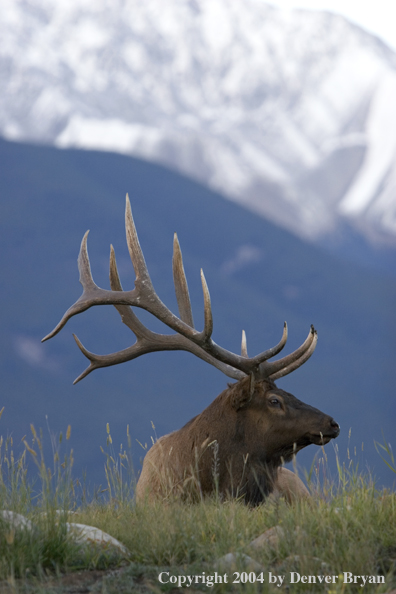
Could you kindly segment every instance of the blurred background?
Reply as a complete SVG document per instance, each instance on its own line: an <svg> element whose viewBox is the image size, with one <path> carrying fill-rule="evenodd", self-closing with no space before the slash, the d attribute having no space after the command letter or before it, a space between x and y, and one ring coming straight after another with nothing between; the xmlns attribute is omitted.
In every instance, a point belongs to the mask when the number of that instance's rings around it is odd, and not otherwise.
<svg viewBox="0 0 396 594"><path fill-rule="evenodd" d="M32 425L42 428L48 444L70 425L76 477L85 475L90 485L105 484L103 452L109 426L115 451L126 448L128 425L136 470L151 439L179 428L205 407L226 387L227 377L187 353L155 353L123 365L96 371L75 387L71 382L87 366L71 335L74 331L89 350L102 354L126 348L135 340L112 307L94 308L72 319L61 333L44 345L40 342L80 294L76 259L83 233L90 228L89 249L95 282L107 289L109 244L114 244L124 289L133 289L134 274L125 243L124 218L125 193L129 192L140 240L157 294L173 311L177 311L171 269L173 232L179 232L197 328L204 322L199 270L203 267L212 297L215 342L239 353L242 328L246 330L250 356L278 343L285 319L289 326L288 353L304 341L311 323L318 329L319 344L311 360L277 385L330 414L341 424L341 437L324 448L333 469L337 444L340 460L371 473L379 485L392 486L396 477L376 453L375 442L395 444L396 148L396 39L391 28L395 15L389 2L376 2L370 13L357 2L342 2L310 3L210 0L96 0L3 0L0 15L0 288L1 407L0 435L11 436L17 450ZM310 445L296 459L302 468L317 467L321 450ZM157 322L142 314L145 323L158 330Z"/></svg>

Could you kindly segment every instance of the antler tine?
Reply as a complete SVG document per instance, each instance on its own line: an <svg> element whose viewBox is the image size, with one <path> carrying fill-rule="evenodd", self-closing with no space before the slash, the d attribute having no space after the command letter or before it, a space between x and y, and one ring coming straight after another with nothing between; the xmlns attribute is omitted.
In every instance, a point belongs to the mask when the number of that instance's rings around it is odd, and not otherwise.
<svg viewBox="0 0 396 594"><path fill-rule="evenodd" d="M102 366L95 363L97 363L96 359L96 355L95 355L87 350L75 334L72 334L79 348L84 355L89 359L90 363L89 367L85 369L83 373L82 373L74 380L73 385L74 385L83 379L88 375L95 369L96 369Z"/></svg>
<svg viewBox="0 0 396 594"><path fill-rule="evenodd" d="M176 232L174 235L173 250L173 257L172 262L174 283L180 318L187 324L194 329L194 325L191 304L187 281L184 269L181 249Z"/></svg>
<svg viewBox="0 0 396 594"><path fill-rule="evenodd" d="M126 195L125 223L127 244L129 252L136 275L135 286L139 283L145 284L147 288L152 288L152 284L143 253L141 248L136 229L133 217L128 193Z"/></svg>
<svg viewBox="0 0 396 594"><path fill-rule="evenodd" d="M290 371L277 375L284 370L289 369L292 364L294 369L298 368L306 359L302 360L313 345L312 353L316 345L317 339L317 333L313 326L311 325L309 333L303 344L293 352L277 361L271 362L263 362L260 366L260 375L263 377L269 377L272 379L288 374Z"/></svg>
<svg viewBox="0 0 396 594"><path fill-rule="evenodd" d="M88 229L83 237L81 244L78 258L79 280L84 290L90 290L97 288L97 285L94 283L91 270L89 257L87 247L87 242L89 231Z"/></svg>
<svg viewBox="0 0 396 594"><path fill-rule="evenodd" d="M316 330L313 330L313 337L312 341L310 345L303 355L298 358L297 360L283 368L278 372L274 373L269 376L271 380L275 380L285 376L289 374L298 368L306 362L310 358L314 351L316 347L317 343L317 334Z"/></svg>
<svg viewBox="0 0 396 594"><path fill-rule="evenodd" d="M144 339L138 340L135 344L128 348L117 352L105 355L98 355L91 352L86 349L76 335L73 334L75 340L82 353L83 353L90 362L90 364L82 374L76 378L73 384L76 384L96 369L110 366L129 361L142 355L157 350L167 350L158 342L156 346Z"/></svg>
<svg viewBox="0 0 396 594"><path fill-rule="evenodd" d="M109 277L111 289L115 291L123 291L119 275L116 261L114 248L112 244L110 246L109 273Z"/></svg>
<svg viewBox="0 0 396 594"><path fill-rule="evenodd" d="M130 306L114 304L114 306L120 314L122 321L135 335L138 339L144 337L149 338L151 333L152 332L143 325L135 314ZM112 245L110 247L110 266L109 277L111 289L114 291L123 291L119 276L114 249Z"/></svg>
<svg viewBox="0 0 396 594"><path fill-rule="evenodd" d="M43 342L55 336L65 325L71 317L88 309L92 304L88 300L98 288L94 282L92 276L90 264L87 247L88 230L84 235L81 244L78 258L79 280L83 288L83 292L79 299L67 310L58 324L48 335L43 338L41 342Z"/></svg>
<svg viewBox="0 0 396 594"><path fill-rule="evenodd" d="M287 341L288 335L288 329L287 324L285 321L283 330L282 337L278 344L264 351L258 355L252 358L251 360L256 367L271 358L277 355L284 347Z"/></svg>
<svg viewBox="0 0 396 594"><path fill-rule="evenodd" d="M204 344L209 341L213 332L213 318L212 313L210 296L208 286L202 268L201 271L201 278L204 300L204 329L201 334L202 340Z"/></svg>
<svg viewBox="0 0 396 594"><path fill-rule="evenodd" d="M248 358L247 346L247 342L245 330L242 330L241 352L241 356L247 358Z"/></svg>

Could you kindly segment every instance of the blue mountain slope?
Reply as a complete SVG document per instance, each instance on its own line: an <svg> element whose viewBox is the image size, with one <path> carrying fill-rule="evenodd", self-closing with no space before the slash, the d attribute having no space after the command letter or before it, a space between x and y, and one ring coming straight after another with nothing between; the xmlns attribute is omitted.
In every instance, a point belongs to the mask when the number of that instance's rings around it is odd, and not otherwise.
<svg viewBox="0 0 396 594"><path fill-rule="evenodd" d="M114 243L124 288L133 288L134 275L126 247L123 216L125 193L129 191L139 236L156 290L164 302L176 312L171 267L173 231L179 232L197 327L202 327L203 309L199 270L203 267L212 297L215 341L229 349L239 351L242 328L247 332L249 354L254 354L278 342L285 319L289 325L288 353L304 341L312 322L319 331L319 345L310 362L277 384L335 417L343 431L337 441L342 459L347 458L348 432L352 428L350 453L356 445L361 465L368 463L381 483L390 484L394 479L374 450L373 439L381 440L382 429L388 440L394 440L395 401L394 392L395 282L335 259L186 178L150 163L113 154L55 149L0 141L0 253L2 306L0 310L1 372L1 406L5 406L0 432L13 434L15 444L30 431L29 426L46 427L46 415L52 432L58 433L71 424L77 476L86 468L89 481L104 482L100 446L106 442L106 425L108 421L114 444L126 443L126 427L129 423L132 438L149 444L155 423L157 436L178 428L207 405L226 385L227 377L187 353L155 353L120 366L97 371L74 387L71 381L87 366L70 333L75 332L89 350L103 354L124 348L133 342L133 336L122 324L115 308L94 308L74 318L58 336L42 346L39 340L55 326L64 312L80 296L76 259L81 239L88 227L91 231L88 244L94 278L99 285L107 288L109 244ZM318 449L312 446L298 456L301 463L309 466ZM144 453L137 444L134 449L136 466ZM141 317L156 330L160 325L145 315ZM334 458L331 444L326 447L330 459Z"/></svg>

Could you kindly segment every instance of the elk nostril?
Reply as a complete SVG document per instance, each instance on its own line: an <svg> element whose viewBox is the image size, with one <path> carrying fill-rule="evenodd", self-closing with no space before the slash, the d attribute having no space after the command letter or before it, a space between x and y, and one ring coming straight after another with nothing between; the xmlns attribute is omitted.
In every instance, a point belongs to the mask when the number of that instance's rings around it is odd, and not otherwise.
<svg viewBox="0 0 396 594"><path fill-rule="evenodd" d="M333 428L335 430L339 430L340 428L337 422L332 419L331 418L330 424L331 428Z"/></svg>

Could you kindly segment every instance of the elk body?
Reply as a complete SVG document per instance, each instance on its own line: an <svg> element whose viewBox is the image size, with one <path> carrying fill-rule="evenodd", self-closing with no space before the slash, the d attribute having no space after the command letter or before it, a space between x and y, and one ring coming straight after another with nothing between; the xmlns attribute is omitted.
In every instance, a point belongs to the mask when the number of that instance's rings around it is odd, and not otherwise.
<svg viewBox="0 0 396 594"><path fill-rule="evenodd" d="M302 402L290 394L277 388L274 382L267 380L256 380L253 387L251 377L246 377L225 390L200 414L187 423L183 428L159 439L148 452L144 461L142 474L137 486L137 498L151 497L153 493L168 497L176 495L192 498L197 495L211 494L216 490L222 496L242 497L249 504L259 504L275 487L290 500L294 495L301 496L307 493L305 486L295 475L282 468L278 477L278 471L284 462L290 461L294 454L311 443L324 444L338 435L339 427L329 416Z"/></svg>
<svg viewBox="0 0 396 594"><path fill-rule="evenodd" d="M97 355L88 351L75 336L78 346L90 362L89 366L74 382L78 382L95 369L129 361L146 353L163 350L186 350L206 361L236 381L220 394L203 412L191 420L181 429L159 439L147 453L136 489L137 499L174 496L189 497L208 495L216 492L222 497L241 497L249 504L258 504L271 492L280 492L290 499L295 494L306 494L307 490L298 477L281 466L301 449L311 444L322 445L339 435L339 426L332 418L277 387L275 381L300 367L313 354L317 341L317 334L312 326L304 343L294 352L280 359L270 362L285 346L287 338L287 326L285 322L281 340L278 344L254 357L248 357L245 332L242 333L241 356L219 346L212 340L213 322L209 293L203 272L201 276L204 298L204 328L201 332L195 329L180 247L176 235L174 239L173 272L179 315L175 316L161 301L154 290L137 236L129 201L127 196L125 220L128 247L136 275L135 288L131 291L123 291L119 277L113 247L110 253L110 290L100 289L92 279L87 249L87 232L82 241L78 262L83 293L74 305L70 307L54 330L42 340L47 340L59 332L71 317L95 305L113 304L120 314L123 322L135 333L136 341L131 347L110 355ZM177 333L170 335L158 334L144 327L131 308L138 307L146 310Z"/></svg>

